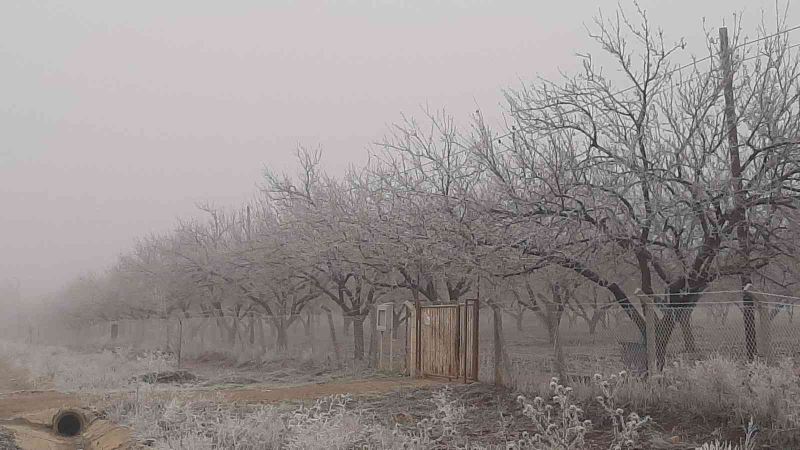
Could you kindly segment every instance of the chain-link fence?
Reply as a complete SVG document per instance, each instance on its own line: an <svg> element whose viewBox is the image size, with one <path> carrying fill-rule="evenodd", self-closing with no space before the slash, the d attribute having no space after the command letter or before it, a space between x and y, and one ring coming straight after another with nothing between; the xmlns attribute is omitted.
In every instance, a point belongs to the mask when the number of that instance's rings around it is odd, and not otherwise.
<svg viewBox="0 0 800 450"><path fill-rule="evenodd" d="M357 360L376 368L400 372L405 371L406 340L406 326L404 321L395 319L386 331L376 330L376 313L373 309L361 321L332 312L320 311L291 315L235 314L231 311L218 311L208 314L186 314L164 318L143 318L95 321L91 323L44 322L20 317L15 326L6 327L0 334L1 338L37 345L60 345L82 350L111 350L122 348L138 351L158 351L173 354L177 363L201 360L227 360L239 363L283 359L296 359L329 363L335 366L348 365Z"/></svg>
<svg viewBox="0 0 800 450"><path fill-rule="evenodd" d="M577 310L566 305L540 304L522 313L490 305L482 315L480 348L481 352L480 380L511 385L522 390L533 389L547 383L553 375L575 382L588 382L595 373L608 374L625 370L633 374L654 373L679 361L686 362L717 356L737 361L757 359L773 363L789 357L800 364L800 320L794 320L794 310L800 300L771 294L748 292L751 302L742 303L743 291L705 292L700 300L693 304L668 303L656 297L640 296L625 309L618 302Z"/></svg>

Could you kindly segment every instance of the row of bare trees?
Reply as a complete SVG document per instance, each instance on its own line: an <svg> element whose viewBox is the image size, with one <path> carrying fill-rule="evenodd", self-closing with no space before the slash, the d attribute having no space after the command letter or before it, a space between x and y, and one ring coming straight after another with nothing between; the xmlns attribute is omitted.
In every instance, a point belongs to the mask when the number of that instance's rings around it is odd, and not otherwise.
<svg viewBox="0 0 800 450"><path fill-rule="evenodd" d="M638 289L658 302L657 331L659 362L676 326L688 326L693 307L714 282L735 278L790 292L795 279L800 163L800 58L785 31L791 24L778 20L774 29L759 27L751 40L737 25L726 54L711 33L705 57L687 56L683 41L669 42L642 11L631 17L621 9L613 18L598 16L590 36L612 67L603 68L586 54L581 71L558 80L537 80L507 92L506 126L492 125L478 110L464 127L446 113L426 111L421 118L404 118L391 128L375 157L364 167L352 168L342 177L328 176L320 166L320 151L299 150L299 171L294 177L266 171L262 189L251 202L230 210L203 205L204 219L181 222L171 234L143 239L104 276L77 281L63 292L65 311L84 320L173 315L266 315L277 332L279 347L286 347L286 330L308 310L320 306L338 308L351 327L356 360L364 356L364 323L375 302L409 299L415 302L450 303L481 293L487 306L523 317L528 310L553 332L564 314L584 320L593 329L604 320L610 306L620 308L645 337L645 320L632 294ZM745 302L745 327L749 348L756 349L752 317ZM733 121L726 117L725 80L732 80ZM732 170L732 149L738 154L740 171ZM731 148L730 133L739 137L735 150ZM729 55L730 70L720 64Z"/></svg>

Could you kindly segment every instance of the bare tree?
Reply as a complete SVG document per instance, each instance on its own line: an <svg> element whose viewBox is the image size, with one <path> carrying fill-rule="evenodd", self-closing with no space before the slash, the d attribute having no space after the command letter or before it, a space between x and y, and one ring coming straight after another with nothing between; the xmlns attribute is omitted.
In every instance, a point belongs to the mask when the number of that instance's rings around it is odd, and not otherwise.
<svg viewBox="0 0 800 450"><path fill-rule="evenodd" d="M503 200L485 206L504 229L516 231L509 238L523 254L540 260L534 267L553 265L573 272L609 291L645 337L644 319L629 298L625 279L616 279L601 263L610 260L637 268L638 286L646 295L656 296L658 290L665 308L658 329L659 363L663 364L664 350L676 324L683 324L687 346L693 346L688 317L703 291L716 279L765 268L776 255L788 254L791 244L781 236L781 211L793 208L797 201L796 176L798 172L797 54L789 52L784 38L764 36L762 49L749 65L748 47L737 50L739 133L749 154L744 156L745 200L735 208L726 140L728 130L723 117L724 106L717 54L711 42L708 56L682 70L671 61L683 48L682 42L666 43L662 32L652 27L642 10L634 20L620 11L614 18L598 17L592 37L615 62L631 87L620 91L589 54L584 57L584 71L557 84L544 81L507 93L514 125L501 139L477 117L474 150L479 164L489 173ZM737 218L744 211L753 236L746 262L735 251ZM755 336L747 326L749 348Z"/></svg>

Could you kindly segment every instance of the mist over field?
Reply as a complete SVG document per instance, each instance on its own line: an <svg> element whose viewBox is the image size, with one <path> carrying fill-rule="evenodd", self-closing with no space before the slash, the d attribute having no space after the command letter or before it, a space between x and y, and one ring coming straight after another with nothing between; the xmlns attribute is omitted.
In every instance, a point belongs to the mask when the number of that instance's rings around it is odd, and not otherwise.
<svg viewBox="0 0 800 450"><path fill-rule="evenodd" d="M349 164L363 164L373 143L378 142L401 113L418 116L422 107L445 108L463 123L478 106L496 122L506 108L501 91L537 77L555 78L559 69L572 73L581 66L574 53L592 51L601 59L602 54L587 41L585 28L599 9L613 13L616 1L558 2L411 1L407 2L189 2L109 4L100 0L76 3L7 1L0 8L0 68L3 72L0 163L0 279L19 279L25 298L49 293L80 274L103 271L140 236L171 231L177 218L198 217L197 202L208 201L223 206L235 205L253 196L264 166L293 171L296 146L322 147L324 165L331 173L342 174ZM701 18L708 18L711 29L741 10L746 23L756 25L762 9L775 10L772 1L647 2L643 4L671 39L686 38L688 49L699 55L705 49ZM689 50L675 57L682 63L690 61Z"/></svg>
<svg viewBox="0 0 800 450"><path fill-rule="evenodd" d="M0 7L0 410L0 449L425 449L643 449L742 450L800 447L800 253L800 8L787 2L747 1L326 1L114 3L92 2L4 2Z"/></svg>

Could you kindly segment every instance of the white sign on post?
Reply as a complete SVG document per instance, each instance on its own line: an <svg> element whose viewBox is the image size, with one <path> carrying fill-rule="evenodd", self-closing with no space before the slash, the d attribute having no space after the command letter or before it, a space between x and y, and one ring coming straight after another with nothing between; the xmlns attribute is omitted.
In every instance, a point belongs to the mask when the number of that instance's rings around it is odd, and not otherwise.
<svg viewBox="0 0 800 450"><path fill-rule="evenodd" d="M383 306L385 305L379 305L377 311L377 324L376 326L377 330L382 332L387 331L387 310Z"/></svg>
<svg viewBox="0 0 800 450"><path fill-rule="evenodd" d="M384 332L388 331L390 332L389 337L390 340L389 345L389 370L392 370L393 346L393 341L391 332L393 324L393 303L386 303L377 305L376 311L377 315L376 322L376 330L380 332L379 355L379 367L382 367Z"/></svg>

